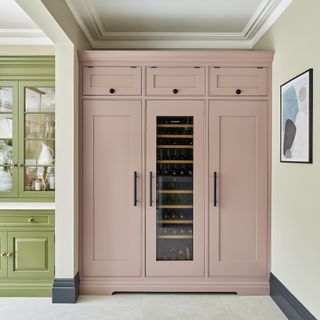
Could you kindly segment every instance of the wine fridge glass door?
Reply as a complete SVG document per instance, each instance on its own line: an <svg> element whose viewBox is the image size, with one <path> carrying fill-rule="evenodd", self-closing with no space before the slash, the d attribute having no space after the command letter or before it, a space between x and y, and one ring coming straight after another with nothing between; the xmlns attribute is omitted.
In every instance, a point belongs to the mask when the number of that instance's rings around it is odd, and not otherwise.
<svg viewBox="0 0 320 320"><path fill-rule="evenodd" d="M156 237L156 257L157 261L162 260L166 261L179 260L193 260L193 116L157 116L156 180L156 216L157 222Z"/></svg>

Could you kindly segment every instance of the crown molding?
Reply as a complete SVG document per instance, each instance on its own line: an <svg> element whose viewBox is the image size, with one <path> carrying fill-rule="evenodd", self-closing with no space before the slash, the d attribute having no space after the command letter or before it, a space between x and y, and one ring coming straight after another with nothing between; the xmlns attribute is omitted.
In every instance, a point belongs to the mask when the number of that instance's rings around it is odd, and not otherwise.
<svg viewBox="0 0 320 320"><path fill-rule="evenodd" d="M0 45L53 45L52 41L39 29L0 29Z"/></svg>
<svg viewBox="0 0 320 320"><path fill-rule="evenodd" d="M93 48L98 49L159 49L198 48L219 49L223 48L230 49L251 49L290 4L294 0L263 0L246 25L241 33L210 33L188 32L109 32L105 31L97 13L92 8L87 1L81 0L65 0L78 23L88 39Z"/></svg>

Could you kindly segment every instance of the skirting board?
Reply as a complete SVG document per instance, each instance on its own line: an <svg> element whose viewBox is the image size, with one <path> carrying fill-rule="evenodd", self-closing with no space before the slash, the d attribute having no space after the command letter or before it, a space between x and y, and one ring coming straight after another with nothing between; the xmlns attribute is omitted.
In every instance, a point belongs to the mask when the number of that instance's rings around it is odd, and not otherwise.
<svg viewBox="0 0 320 320"><path fill-rule="evenodd" d="M206 292L210 293L223 292L236 293L240 295L269 295L269 279L252 281L244 281L233 279L235 281L222 281L207 279L202 281L193 279L175 280L166 278L161 280L157 279L111 279L101 277L97 278L85 277L81 278L80 291L81 294L92 295L110 295L116 292Z"/></svg>
<svg viewBox="0 0 320 320"><path fill-rule="evenodd" d="M75 277L70 279L55 279L54 282L52 290L52 303L75 303L79 295L80 277L78 272Z"/></svg>
<svg viewBox="0 0 320 320"><path fill-rule="evenodd" d="M286 315L288 319L293 320L317 320L291 292L271 273L270 276L270 294L272 298L282 311Z"/></svg>

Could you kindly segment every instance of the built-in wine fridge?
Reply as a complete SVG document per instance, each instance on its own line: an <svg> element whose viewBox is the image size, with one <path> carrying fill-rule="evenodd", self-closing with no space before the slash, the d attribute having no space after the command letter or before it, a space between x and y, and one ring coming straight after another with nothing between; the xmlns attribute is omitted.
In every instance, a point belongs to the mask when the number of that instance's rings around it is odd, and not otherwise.
<svg viewBox="0 0 320 320"><path fill-rule="evenodd" d="M157 151L156 192L157 230L157 260L193 260L193 117L178 117L180 116L167 117L157 116Z"/></svg>
<svg viewBox="0 0 320 320"><path fill-rule="evenodd" d="M174 275L203 274L203 247L199 244L203 242L204 235L203 222L204 218L203 201L198 194L204 183L203 176L203 127L201 123L203 115L203 103L199 101L149 101L148 108L148 120L149 128L147 138L147 154L149 170L149 204L147 214L147 273L157 275L176 274Z"/></svg>

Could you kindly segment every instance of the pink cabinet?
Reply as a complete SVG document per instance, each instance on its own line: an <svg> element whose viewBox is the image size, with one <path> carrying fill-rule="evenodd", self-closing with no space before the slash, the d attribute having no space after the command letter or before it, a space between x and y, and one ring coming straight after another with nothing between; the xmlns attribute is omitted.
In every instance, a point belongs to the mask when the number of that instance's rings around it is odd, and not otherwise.
<svg viewBox="0 0 320 320"><path fill-rule="evenodd" d="M210 101L209 106L209 254L210 276L267 276L267 246L268 232L267 174L268 170L267 165L267 101Z"/></svg>
<svg viewBox="0 0 320 320"><path fill-rule="evenodd" d="M140 95L141 93L141 67L115 67L87 66L83 68L83 94L88 96L93 95L117 96Z"/></svg>
<svg viewBox="0 0 320 320"><path fill-rule="evenodd" d="M83 194L82 205L83 219L82 223L83 251L83 276L105 276L109 277L120 276L140 276L142 268L142 197L141 183L143 179L141 157L141 101L105 101L83 100L83 149L82 154L83 176L82 182Z"/></svg>
<svg viewBox="0 0 320 320"><path fill-rule="evenodd" d="M148 67L147 70L147 95L156 95L163 96L161 95L172 96L197 96L205 94L205 68L201 67L182 67L178 68L170 67L172 68L158 67Z"/></svg>
<svg viewBox="0 0 320 320"><path fill-rule="evenodd" d="M209 94L219 96L265 96L268 94L267 75L268 69L261 67L218 67L214 68L210 68L209 79Z"/></svg>
<svg viewBox="0 0 320 320"><path fill-rule="evenodd" d="M79 53L81 64L82 133L81 224L80 282L82 294L109 294L116 291L235 292L241 294L269 294L270 249L269 238L270 164L269 145L271 105L271 65L273 54L269 52L238 51L104 51L96 50Z"/></svg>
<svg viewBox="0 0 320 320"><path fill-rule="evenodd" d="M146 135L147 139L146 166L148 191L146 207L146 276L204 276L204 221L205 217L204 210L204 116L204 101L183 101L148 101L147 108L147 126Z"/></svg>

